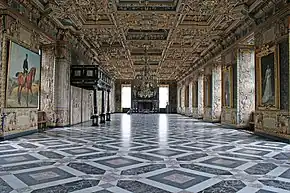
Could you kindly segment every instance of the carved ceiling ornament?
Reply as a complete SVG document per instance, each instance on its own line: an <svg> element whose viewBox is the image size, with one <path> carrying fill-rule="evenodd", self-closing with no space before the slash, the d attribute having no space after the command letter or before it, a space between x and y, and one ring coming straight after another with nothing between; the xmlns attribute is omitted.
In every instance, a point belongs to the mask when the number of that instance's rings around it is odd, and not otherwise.
<svg viewBox="0 0 290 193"><path fill-rule="evenodd" d="M135 51L147 45L151 53L147 55L150 62L158 63L156 72L163 79L180 80L209 61L220 52L245 34L250 26L258 19L262 17L257 7L265 7L264 12L269 11L275 1L278 5L279 1L227 0L175 0L167 2L160 0L133 1L111 0L31 0L12 0L21 3L22 8L17 11L37 25L47 34L57 39L66 39L74 48L81 49L79 53L85 53L87 57L95 58L100 61L101 66L112 69L111 75L116 79L133 78L139 66L133 65L144 58L144 53ZM284 34L286 30L281 22L274 27ZM132 74L121 73L124 68ZM122 60L121 65L117 64L116 60ZM68 30L65 34L58 29ZM12 30L13 35L17 35L17 31Z"/></svg>

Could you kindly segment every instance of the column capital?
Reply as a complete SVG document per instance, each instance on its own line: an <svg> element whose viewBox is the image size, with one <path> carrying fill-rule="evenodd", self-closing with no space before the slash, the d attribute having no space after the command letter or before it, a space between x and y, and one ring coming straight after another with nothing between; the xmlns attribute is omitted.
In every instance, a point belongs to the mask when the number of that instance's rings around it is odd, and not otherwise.
<svg viewBox="0 0 290 193"><path fill-rule="evenodd" d="M56 46L55 53L57 59L65 59L69 60L70 58L70 52L68 46L68 42L60 40L56 42Z"/></svg>

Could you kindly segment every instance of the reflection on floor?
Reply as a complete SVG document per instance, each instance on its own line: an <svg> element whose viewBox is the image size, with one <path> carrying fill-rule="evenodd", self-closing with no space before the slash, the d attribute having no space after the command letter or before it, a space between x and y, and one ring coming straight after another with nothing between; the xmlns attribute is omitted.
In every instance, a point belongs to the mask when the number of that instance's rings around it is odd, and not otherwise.
<svg viewBox="0 0 290 193"><path fill-rule="evenodd" d="M51 130L44 134L36 134L8 141L0 142L0 193L6 193L10 192L56 193L76 192L81 193L107 193L111 192L124 193L132 192L137 193L189 192L222 193L253 193L290 192L290 145L266 140L244 132L230 129L226 129L216 125L202 122L177 115L125 115L113 115L112 122L97 128L87 126L57 129Z"/></svg>

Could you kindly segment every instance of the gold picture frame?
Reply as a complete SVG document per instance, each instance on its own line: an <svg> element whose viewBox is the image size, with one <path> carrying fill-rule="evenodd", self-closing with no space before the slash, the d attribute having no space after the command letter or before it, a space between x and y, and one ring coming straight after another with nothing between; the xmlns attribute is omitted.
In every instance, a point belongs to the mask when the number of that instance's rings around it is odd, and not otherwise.
<svg viewBox="0 0 290 193"><path fill-rule="evenodd" d="M232 108L233 106L233 70L232 66L224 66L222 73L222 95L223 107L228 108Z"/></svg>
<svg viewBox="0 0 290 193"><path fill-rule="evenodd" d="M265 46L258 50L257 49L256 59L257 67L256 65L257 79L257 107L262 110L266 109L271 110L278 110L280 107L280 79L279 75L280 75L279 61L278 46L274 46L270 47L269 46Z"/></svg>

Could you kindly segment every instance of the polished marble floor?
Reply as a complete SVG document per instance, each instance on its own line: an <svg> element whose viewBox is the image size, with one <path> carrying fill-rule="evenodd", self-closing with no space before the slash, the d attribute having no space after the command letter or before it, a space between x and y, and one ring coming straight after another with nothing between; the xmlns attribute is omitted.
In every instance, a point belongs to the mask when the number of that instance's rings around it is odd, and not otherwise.
<svg viewBox="0 0 290 193"><path fill-rule="evenodd" d="M271 141L245 132L226 128L213 124L203 122L178 115L151 114L137 115L117 114L112 116L113 121L103 126L98 127L84 126L79 126L68 128L59 128L50 130L45 133L31 135L11 140L0 142L0 193L26 193L30 192L37 193L65 193L69 192L82 193L108 193L112 192L121 193L165 193L169 192L192 193L200 192L209 193L271 193L276 192L283 193L290 192L290 145L284 143Z"/></svg>

